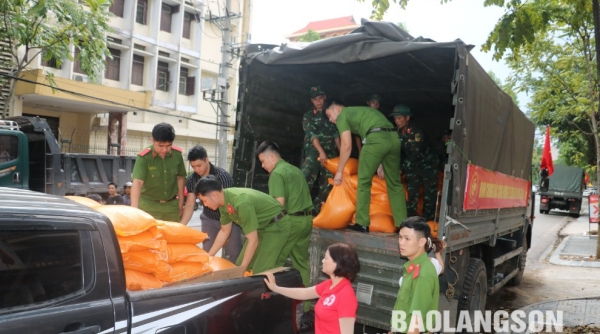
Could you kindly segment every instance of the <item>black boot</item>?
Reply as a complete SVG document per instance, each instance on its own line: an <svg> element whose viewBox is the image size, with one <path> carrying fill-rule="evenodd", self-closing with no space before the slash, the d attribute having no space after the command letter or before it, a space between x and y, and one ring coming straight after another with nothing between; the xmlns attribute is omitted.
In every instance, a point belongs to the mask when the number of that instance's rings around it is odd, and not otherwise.
<svg viewBox="0 0 600 334"><path fill-rule="evenodd" d="M355 225L350 225L346 228L357 232L365 233L369 233L369 228L368 226L364 226L357 224L353 224Z"/></svg>

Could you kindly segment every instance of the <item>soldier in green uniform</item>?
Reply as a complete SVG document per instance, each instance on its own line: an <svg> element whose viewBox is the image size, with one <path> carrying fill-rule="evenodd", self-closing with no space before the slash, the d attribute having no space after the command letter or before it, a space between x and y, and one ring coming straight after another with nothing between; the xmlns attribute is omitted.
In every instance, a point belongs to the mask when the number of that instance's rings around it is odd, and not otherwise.
<svg viewBox="0 0 600 334"><path fill-rule="evenodd" d="M213 210L219 210L220 216L221 228L208 254L213 256L224 246L230 236L232 228L232 223L238 224L246 236L246 240L236 263L247 271L252 270L256 274L280 266L280 256L284 247L288 241L290 233L290 219L282 205L272 197L262 192L247 188L229 188L223 189L221 183L211 174L197 181L196 193L205 206Z"/></svg>
<svg viewBox="0 0 600 334"><path fill-rule="evenodd" d="M304 141L304 159L302 163L301 168L309 188L311 191L316 180L318 187L318 192L314 200L314 205L315 213L320 212L322 203L326 200L331 188L327 179L333 177L324 167L321 162L323 162L327 159L337 157L340 143L339 139L339 135L334 125L328 122L323 110L323 105L325 101L325 93L320 86L314 86L310 88L310 96L313 107L304 114L302 123L305 134Z"/></svg>
<svg viewBox="0 0 600 334"><path fill-rule="evenodd" d="M438 175L439 159L435 151L426 140L424 133L419 127L410 122L412 114L408 106L401 104L395 106L389 117L393 117L399 132L402 144L401 153L402 159L401 170L406 179L408 196L407 207L408 216L416 216L417 210L420 186L423 185L424 191L423 216L428 220L434 220L436 207L438 184Z"/></svg>
<svg viewBox="0 0 600 334"><path fill-rule="evenodd" d="M356 224L349 227L354 230L368 233L372 178L377 171L380 175L383 170L394 221L397 227L406 217L406 210L405 197L398 170L400 166L400 141L398 136L389 120L377 110L367 107L344 107L343 103L337 99L327 100L325 107L327 115L331 122L335 124L340 133L341 141L340 157L337 172L334 178L334 184L340 184L342 180L342 171L348 160L351 150L351 133L358 134L364 141L358 168L358 181L356 215Z"/></svg>
<svg viewBox="0 0 600 334"><path fill-rule="evenodd" d="M182 149L173 145L175 134L174 128L170 124L160 123L155 126L152 131L152 145L138 153L132 175L131 206L136 207L152 215L155 219L178 222L183 209L184 193L184 187L186 172L182 154Z"/></svg>
<svg viewBox="0 0 600 334"><path fill-rule="evenodd" d="M397 331L403 333L414 333L427 332L436 327L435 323L431 324L426 322L428 311L438 311L439 295L439 284L438 273L427 255L427 251L431 250L433 245L430 235L430 228L423 217L416 216L408 218L402 222L399 234L399 246L401 255L408 259L402 270L402 283L393 309L391 323L392 331Z"/></svg>
<svg viewBox="0 0 600 334"><path fill-rule="evenodd" d="M312 231L312 204L309 190L301 170L282 159L278 146L275 142L265 141L257 149L257 156L263 167L270 174L268 183L269 189L269 194L282 204L290 216L291 226L290 237L281 254L280 265L284 264L288 256L291 258L292 266L300 272L304 286L310 286L310 275L308 247ZM310 302L305 303L304 311L308 312L310 308Z"/></svg>

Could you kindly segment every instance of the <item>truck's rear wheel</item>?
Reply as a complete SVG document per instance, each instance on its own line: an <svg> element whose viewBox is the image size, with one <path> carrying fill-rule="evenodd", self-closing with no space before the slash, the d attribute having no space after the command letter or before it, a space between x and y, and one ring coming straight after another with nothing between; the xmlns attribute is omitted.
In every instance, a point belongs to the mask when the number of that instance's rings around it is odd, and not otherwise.
<svg viewBox="0 0 600 334"><path fill-rule="evenodd" d="M471 258L469 261L462 289L462 295L459 301L458 310L459 312L464 311L469 312L470 316L469 319L474 319L473 315L475 311L483 311L485 308L487 293L487 278L485 265L481 259Z"/></svg>
<svg viewBox="0 0 600 334"><path fill-rule="evenodd" d="M526 262L528 249L527 248L528 244L527 243L527 239L524 239L523 242L522 251L520 255L519 254L518 265L519 271L516 276L513 277L509 282L509 284L513 286L517 286L521 283L524 273Z"/></svg>

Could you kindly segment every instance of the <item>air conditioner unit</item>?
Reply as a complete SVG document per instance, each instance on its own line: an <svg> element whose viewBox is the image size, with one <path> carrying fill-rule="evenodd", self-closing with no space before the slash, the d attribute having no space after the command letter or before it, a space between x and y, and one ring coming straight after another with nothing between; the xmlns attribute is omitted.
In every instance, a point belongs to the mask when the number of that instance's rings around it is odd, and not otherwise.
<svg viewBox="0 0 600 334"><path fill-rule="evenodd" d="M79 74L73 74L72 78L74 81L83 82L88 82L88 77L87 75Z"/></svg>

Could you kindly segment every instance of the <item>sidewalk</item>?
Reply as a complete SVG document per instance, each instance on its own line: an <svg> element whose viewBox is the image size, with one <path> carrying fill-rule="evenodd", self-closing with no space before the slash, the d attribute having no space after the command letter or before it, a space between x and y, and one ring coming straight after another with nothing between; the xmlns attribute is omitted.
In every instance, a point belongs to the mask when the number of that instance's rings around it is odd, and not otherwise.
<svg viewBox="0 0 600 334"><path fill-rule="evenodd" d="M551 256L549 262L552 264L566 266L574 266L596 268L600 268L600 261L595 261L597 242L597 235L589 235L590 226L588 220L587 207L582 212L581 217L568 223L560 232L560 236L564 238ZM592 224L590 229L595 230L599 227L596 224Z"/></svg>
<svg viewBox="0 0 600 334"><path fill-rule="evenodd" d="M595 261L595 257L597 244L597 235L589 236L588 211L586 206L580 218L570 222L561 230L559 234L563 239L559 245L553 252L549 261L552 264L564 266L574 266L594 268L600 268L600 261ZM542 302L529 305L520 309L531 316L533 311L540 311L544 313L551 310L555 316L557 311L562 311L562 320L563 326L572 328L576 326L582 326L570 331L566 331L561 328L554 333L600 333L600 291L597 292L598 297L592 297L576 299L570 299ZM598 226L596 223L591 226L591 230L597 230ZM598 270L598 276L600 279L600 270ZM523 334L531 333L527 331Z"/></svg>

